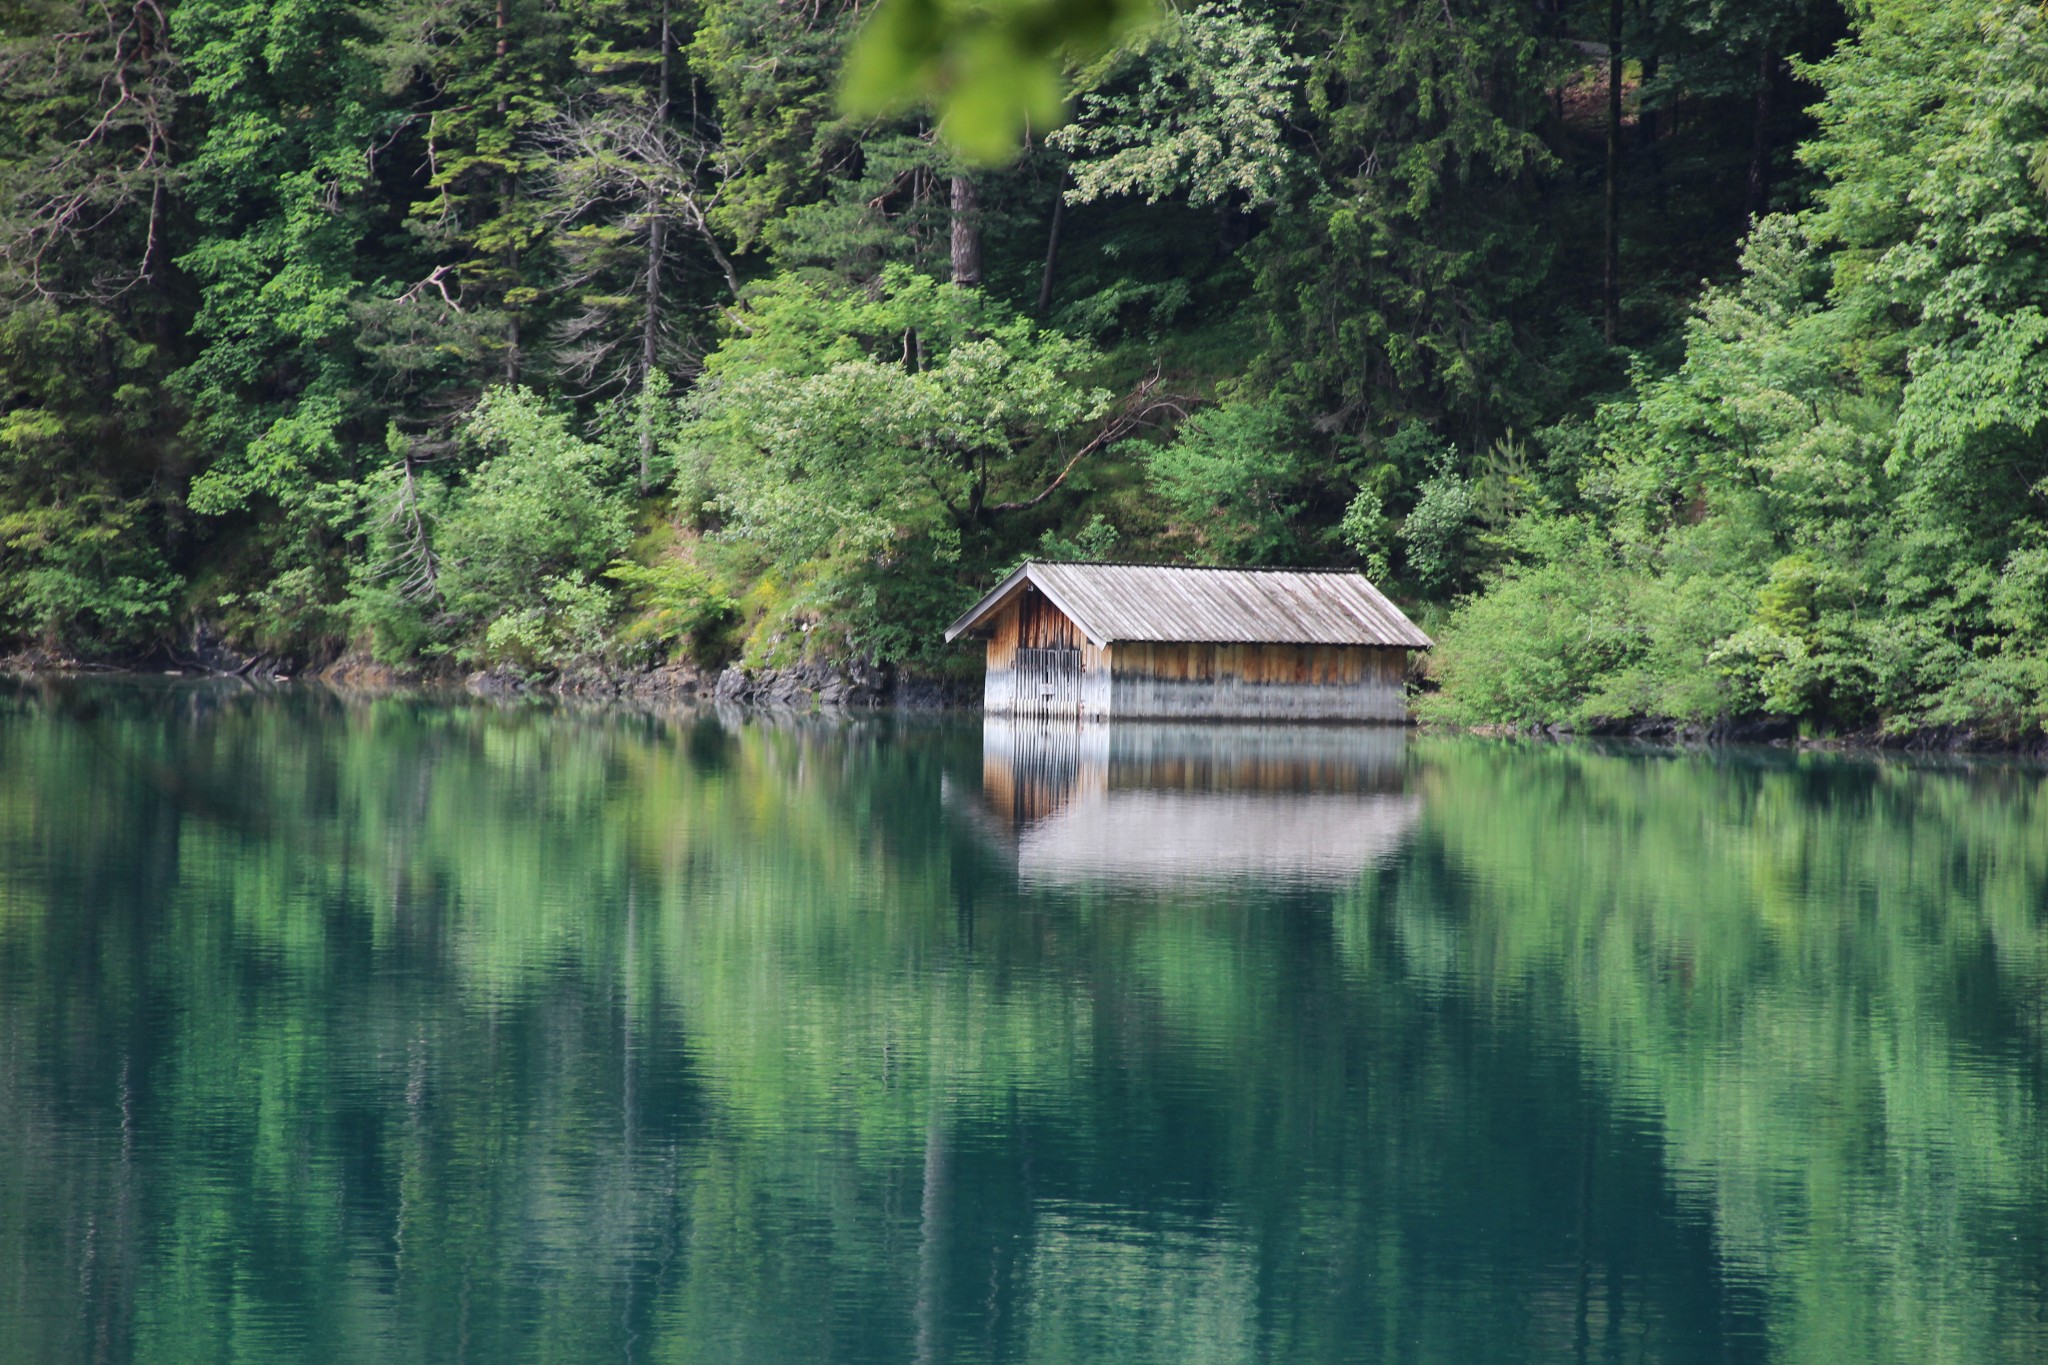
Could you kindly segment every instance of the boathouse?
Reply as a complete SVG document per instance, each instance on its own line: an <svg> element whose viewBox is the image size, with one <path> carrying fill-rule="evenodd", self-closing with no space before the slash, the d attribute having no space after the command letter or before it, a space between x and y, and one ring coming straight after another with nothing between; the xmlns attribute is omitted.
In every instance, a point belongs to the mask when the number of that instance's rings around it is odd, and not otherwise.
<svg viewBox="0 0 2048 1365"><path fill-rule="evenodd" d="M984 710L994 715L1096 718L1220 718L1268 720L1401 722L1406 718L1405 678L1409 653L1433 643L1361 574L1337 571L1224 569L1150 565L1029 562L1019 568L947 629L948 642L967 636L987 640Z"/></svg>

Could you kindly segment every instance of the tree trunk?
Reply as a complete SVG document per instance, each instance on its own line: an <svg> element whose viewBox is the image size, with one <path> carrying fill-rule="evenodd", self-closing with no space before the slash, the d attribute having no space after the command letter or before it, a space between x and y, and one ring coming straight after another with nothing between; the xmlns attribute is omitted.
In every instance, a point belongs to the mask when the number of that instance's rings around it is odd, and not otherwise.
<svg viewBox="0 0 2048 1365"><path fill-rule="evenodd" d="M641 346L640 384L643 397L657 365L662 306L661 282L667 223L666 208L652 196L648 208L650 217ZM664 0L659 31L660 53L657 98L652 118L658 131L667 122L671 95L671 49L670 5ZM638 487L643 498L651 488L651 467L654 448L654 424L643 400L640 418L639 449L640 457Z"/></svg>
<svg viewBox="0 0 2048 1365"><path fill-rule="evenodd" d="M1067 175L1063 172L1057 186L1048 236L1046 253L1035 315L1042 320L1049 312L1054 290L1057 254L1059 249L1064 211L1064 193L1067 182Z"/></svg>
<svg viewBox="0 0 2048 1365"><path fill-rule="evenodd" d="M1768 209L1772 148L1772 126L1778 58L1771 44L1767 42L1760 48L1755 95L1752 152L1747 185L1747 212L1752 223Z"/></svg>
<svg viewBox="0 0 2048 1365"><path fill-rule="evenodd" d="M654 118L657 124L664 124L668 119L671 101L671 12L669 3L664 0L661 11L659 36L658 89Z"/></svg>
<svg viewBox="0 0 2048 1365"><path fill-rule="evenodd" d="M1608 110L1605 164L1605 178L1603 314L1605 340L1610 346L1616 342L1619 325L1620 289L1620 200L1619 185L1621 158L1623 58L1622 53L1623 0L1610 0L1608 22Z"/></svg>
<svg viewBox="0 0 2048 1365"><path fill-rule="evenodd" d="M499 95L496 102L496 112L502 124L509 110L507 69L510 45L509 24L509 0L497 0L494 24L498 36L495 49ZM517 311L508 309L506 315L507 340L504 375L506 384L516 384L520 376L520 329ZM501 177L501 213L509 217L517 189L515 175L508 173ZM518 274L518 247L508 248L508 278L516 281Z"/></svg>
<svg viewBox="0 0 2048 1365"><path fill-rule="evenodd" d="M957 285L978 286L982 280L982 249L980 216L976 191L971 179L963 174L951 178L951 256L952 282Z"/></svg>

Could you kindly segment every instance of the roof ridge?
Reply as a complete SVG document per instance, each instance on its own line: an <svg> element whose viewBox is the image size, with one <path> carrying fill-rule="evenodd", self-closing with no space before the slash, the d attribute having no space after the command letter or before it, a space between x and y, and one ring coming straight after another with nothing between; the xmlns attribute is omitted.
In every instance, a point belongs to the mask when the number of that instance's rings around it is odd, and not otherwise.
<svg viewBox="0 0 2048 1365"><path fill-rule="evenodd" d="M1065 568L1126 567L1159 568L1193 571L1210 571L1255 574L1312 574L1365 576L1362 568L1294 566L1247 566L1212 564L1187 564L1158 561L1114 560L1077 561L1028 559L1024 565Z"/></svg>
<svg viewBox="0 0 2048 1365"><path fill-rule="evenodd" d="M1097 647L1115 642L1166 641L1230 643L1366 645L1381 647L1428 648L1430 640L1364 573L1344 569L1262 568L1113 561L1025 560L946 630L949 642L978 624L1029 583ZM1163 573L1164 579L1124 576L1125 570ZM1330 580L1318 588L1308 581L1318 578Z"/></svg>

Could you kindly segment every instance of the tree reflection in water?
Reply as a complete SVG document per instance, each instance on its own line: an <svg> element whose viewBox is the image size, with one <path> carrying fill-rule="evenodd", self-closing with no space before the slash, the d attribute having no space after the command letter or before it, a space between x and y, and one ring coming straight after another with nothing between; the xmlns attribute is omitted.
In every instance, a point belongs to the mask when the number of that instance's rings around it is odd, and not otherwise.
<svg viewBox="0 0 2048 1365"><path fill-rule="evenodd" d="M2048 1123L2043 1123L2048 817L2039 771L1766 754L1691 756L1409 737L1397 731L1105 735L1070 767L1039 741L960 723L679 716L134 686L13 692L0 714L0 1359L1295 1360L2028 1361L2048 1355ZM1129 831L1156 831L1175 862L1126 858Z"/></svg>

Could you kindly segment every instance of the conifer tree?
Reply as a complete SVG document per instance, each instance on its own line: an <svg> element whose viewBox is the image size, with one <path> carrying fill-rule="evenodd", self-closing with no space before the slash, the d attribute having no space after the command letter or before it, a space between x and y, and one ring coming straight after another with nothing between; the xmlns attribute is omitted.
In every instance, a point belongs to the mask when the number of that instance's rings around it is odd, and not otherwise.
<svg viewBox="0 0 2048 1365"><path fill-rule="evenodd" d="M652 481L656 415L653 411L670 378L692 373L703 350L710 301L737 297L738 271L713 225L732 167L686 59L688 35L677 31L676 7L666 1L649 17L630 7L593 5L575 61L592 84L562 117L542 130L540 141L552 159L549 195L566 288L578 305L557 323L553 363L579 391L633 403L643 492Z"/></svg>
<svg viewBox="0 0 2048 1365"><path fill-rule="evenodd" d="M178 497L186 472L181 444L161 437L179 421L162 381L180 357L176 256L186 243L179 223L177 138L185 108L185 80L164 7L155 0L105 7L56 0L19 6L5 15L0 40L0 635L20 633L51 649L90 640L130 646L164 627L175 579L165 551L180 531Z"/></svg>
<svg viewBox="0 0 2048 1365"><path fill-rule="evenodd" d="M547 165L537 135L559 113L569 68L569 44L559 11L539 0L413 0L381 16L375 57L385 74L385 85L405 102L387 154L402 161L417 195L407 209L404 228L419 241L427 270L395 296L407 306L459 310L480 344L472 362L474 383L521 380L550 298L547 207L536 189Z"/></svg>
<svg viewBox="0 0 2048 1365"><path fill-rule="evenodd" d="M1536 186L1556 160L1539 136L1549 65L1529 10L1503 0L1453 6L1398 0L1369 0L1326 18L1307 93L1320 130L1322 183L1262 249L1261 292L1273 338L1262 363L1268 373L1299 393L1331 431L1370 432L1410 418L1449 422L1476 436L1512 419L1526 401L1529 299L1544 283L1551 251L1541 230Z"/></svg>

